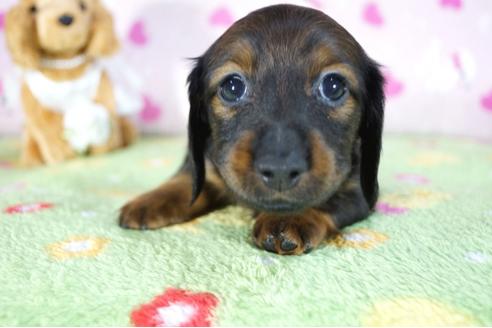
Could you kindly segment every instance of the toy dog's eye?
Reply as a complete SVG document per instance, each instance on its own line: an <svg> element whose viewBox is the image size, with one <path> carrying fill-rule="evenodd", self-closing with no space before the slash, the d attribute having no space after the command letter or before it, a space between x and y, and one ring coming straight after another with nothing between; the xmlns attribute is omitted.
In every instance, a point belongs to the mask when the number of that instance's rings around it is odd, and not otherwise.
<svg viewBox="0 0 492 328"><path fill-rule="evenodd" d="M79 5L81 10L84 11L86 11L87 7L85 2L84 1L80 1Z"/></svg>
<svg viewBox="0 0 492 328"><path fill-rule="evenodd" d="M344 77L334 73L329 73L323 77L322 83L320 85L319 89L322 97L332 102L338 101L347 93L347 88Z"/></svg>
<svg viewBox="0 0 492 328"><path fill-rule="evenodd" d="M219 93L223 100L230 103L234 103L237 102L243 98L246 92L246 85L241 76L237 74L233 74L226 77L221 84L220 87Z"/></svg>
<svg viewBox="0 0 492 328"><path fill-rule="evenodd" d="M37 6L35 5L33 5L29 7L29 12L32 14L36 14L37 12Z"/></svg>

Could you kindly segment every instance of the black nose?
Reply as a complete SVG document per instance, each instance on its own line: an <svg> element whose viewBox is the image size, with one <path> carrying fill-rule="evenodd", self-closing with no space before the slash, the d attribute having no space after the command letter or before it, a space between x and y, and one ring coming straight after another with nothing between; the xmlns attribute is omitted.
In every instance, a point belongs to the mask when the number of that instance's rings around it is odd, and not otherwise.
<svg viewBox="0 0 492 328"><path fill-rule="evenodd" d="M281 125L269 126L259 137L254 150L255 155L254 164L257 175L261 178L265 185L274 190L280 191L284 191L294 187L300 179L301 175L308 170L308 159L307 161L308 148L300 134L295 130Z"/></svg>
<svg viewBox="0 0 492 328"><path fill-rule="evenodd" d="M69 26L73 23L74 19L74 17L70 15L61 15L58 20L60 23L61 24L65 26Z"/></svg>
<svg viewBox="0 0 492 328"><path fill-rule="evenodd" d="M284 159L274 157L276 156L266 156L256 161L255 165L257 173L259 174L265 185L272 189L279 191L284 191L294 187L297 183L303 173L307 171L307 161L294 154Z"/></svg>

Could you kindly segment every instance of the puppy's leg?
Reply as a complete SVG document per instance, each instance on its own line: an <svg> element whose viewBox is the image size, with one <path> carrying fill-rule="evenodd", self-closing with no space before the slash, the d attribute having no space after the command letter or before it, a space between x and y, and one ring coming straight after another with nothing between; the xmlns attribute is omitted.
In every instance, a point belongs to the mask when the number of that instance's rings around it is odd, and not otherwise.
<svg viewBox="0 0 492 328"><path fill-rule="evenodd" d="M360 186L358 175L353 175L343 184L336 194L329 199L326 203L316 208L309 209L299 214L288 215L260 213L254 226L253 233L254 242L259 247L274 253L290 255L296 255L309 252L327 238L336 235L341 228L359 221L365 218L369 215L370 211Z"/></svg>
<svg viewBox="0 0 492 328"><path fill-rule="evenodd" d="M119 221L120 226L124 228L135 229L155 229L188 221L229 204L225 186L222 180L217 174L214 169L207 165L206 180L202 192L191 206L192 179L191 174L186 166L172 178L161 186L140 196L126 204L121 210Z"/></svg>

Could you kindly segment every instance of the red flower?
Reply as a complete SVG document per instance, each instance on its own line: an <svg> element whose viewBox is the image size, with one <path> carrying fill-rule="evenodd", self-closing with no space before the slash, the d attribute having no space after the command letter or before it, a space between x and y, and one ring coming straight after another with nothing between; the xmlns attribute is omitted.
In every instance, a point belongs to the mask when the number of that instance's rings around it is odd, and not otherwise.
<svg viewBox="0 0 492 328"><path fill-rule="evenodd" d="M37 212L46 209L52 208L55 205L48 203L30 203L28 204L20 204L9 207L4 210L5 213L10 214L15 214L28 213Z"/></svg>
<svg viewBox="0 0 492 328"><path fill-rule="evenodd" d="M210 293L194 293L184 290L169 288L163 294L156 297L149 303L141 305L139 309L135 310L131 313L131 320L134 326L140 327L147 326L153 327L162 326L175 326L184 327L209 326L213 308L217 306L218 300L216 296Z"/></svg>

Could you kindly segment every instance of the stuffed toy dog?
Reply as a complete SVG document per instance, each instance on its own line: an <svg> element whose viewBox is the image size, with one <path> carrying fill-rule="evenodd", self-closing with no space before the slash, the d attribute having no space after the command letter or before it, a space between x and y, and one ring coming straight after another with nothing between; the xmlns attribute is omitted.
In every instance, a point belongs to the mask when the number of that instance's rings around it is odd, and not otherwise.
<svg viewBox="0 0 492 328"><path fill-rule="evenodd" d="M22 69L22 83L20 95L26 119L21 161L24 165L53 164L81 155L104 153L130 144L136 138L136 131L129 119L123 115L138 107L138 102L123 98L127 94L119 89L115 84L100 58L111 55L118 49L118 43L113 28L112 17L98 0L21 0L19 4L8 12L6 18L6 34L7 44L14 61Z"/></svg>

